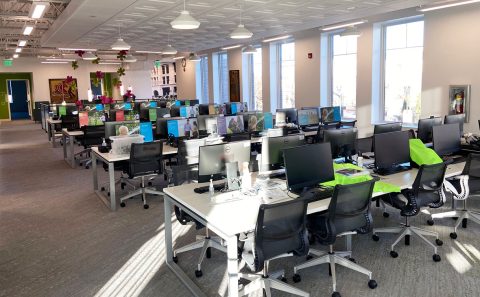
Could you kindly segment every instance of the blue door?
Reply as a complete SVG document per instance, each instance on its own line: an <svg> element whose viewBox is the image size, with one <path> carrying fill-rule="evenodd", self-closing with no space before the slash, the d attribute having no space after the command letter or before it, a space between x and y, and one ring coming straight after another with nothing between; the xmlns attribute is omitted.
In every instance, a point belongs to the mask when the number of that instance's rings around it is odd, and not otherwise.
<svg viewBox="0 0 480 297"><path fill-rule="evenodd" d="M23 80L7 80L8 87L8 91L12 96L12 103L10 103L10 107L11 117L12 120L23 119L30 119L28 111L27 85L27 81Z"/></svg>

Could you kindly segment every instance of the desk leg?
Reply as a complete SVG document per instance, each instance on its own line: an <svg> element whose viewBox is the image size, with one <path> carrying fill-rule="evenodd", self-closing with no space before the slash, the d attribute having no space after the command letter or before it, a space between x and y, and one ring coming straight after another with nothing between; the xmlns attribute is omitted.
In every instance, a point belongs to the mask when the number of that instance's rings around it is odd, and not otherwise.
<svg viewBox="0 0 480 297"><path fill-rule="evenodd" d="M71 136L69 139L70 154L69 158L70 162L70 166L73 168L77 167L76 166L75 158L74 147L74 143L75 137ZM64 149L66 145L66 144L64 141Z"/></svg>
<svg viewBox="0 0 480 297"><path fill-rule="evenodd" d="M51 125L49 124L47 124L47 132L48 140L50 143L51 139Z"/></svg>
<svg viewBox="0 0 480 297"><path fill-rule="evenodd" d="M99 189L98 188L98 180L97 165L97 161L96 154L94 153L91 154L92 162L93 180L94 193L95 191L96 193Z"/></svg>
<svg viewBox="0 0 480 297"><path fill-rule="evenodd" d="M68 162L67 155L66 141L67 137L65 133L62 132L62 141L64 145L63 146L63 152L64 160Z"/></svg>
<svg viewBox="0 0 480 297"><path fill-rule="evenodd" d="M108 165L109 174L109 178L110 198L110 207L112 211L115 211L116 209L115 181L114 162L109 162Z"/></svg>
<svg viewBox="0 0 480 297"><path fill-rule="evenodd" d="M237 237L233 236L227 239L227 258L228 264L227 262L228 280L228 297L238 297L238 280L239 282L238 273L238 256Z"/></svg>
<svg viewBox="0 0 480 297"><path fill-rule="evenodd" d="M52 147L54 147L55 149L56 145L55 131L55 125L53 122L51 125L50 131L51 129L51 134L50 138L51 136Z"/></svg>

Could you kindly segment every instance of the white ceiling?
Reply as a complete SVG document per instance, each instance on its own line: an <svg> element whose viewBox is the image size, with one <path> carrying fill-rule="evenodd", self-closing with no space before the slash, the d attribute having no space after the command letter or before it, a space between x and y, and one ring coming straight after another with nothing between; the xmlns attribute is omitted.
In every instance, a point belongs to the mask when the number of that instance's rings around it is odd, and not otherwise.
<svg viewBox="0 0 480 297"><path fill-rule="evenodd" d="M239 24L240 5L244 6L243 19L246 27L254 33L253 41L240 41L247 43L267 37L321 26L375 15L409 8L439 1L437 0L243 0L239 1L225 0L187 0L187 8L194 17L201 22L200 28L196 30L172 30L169 23L183 10L183 0L71 0L63 12L41 37L41 46L50 48L65 47L109 49L111 44L119 37L119 29L124 40L132 45L132 50L148 50L157 51L167 44L169 38L172 45L180 51L196 51L239 43L229 38L229 33ZM20 2L0 0L0 2Z"/></svg>

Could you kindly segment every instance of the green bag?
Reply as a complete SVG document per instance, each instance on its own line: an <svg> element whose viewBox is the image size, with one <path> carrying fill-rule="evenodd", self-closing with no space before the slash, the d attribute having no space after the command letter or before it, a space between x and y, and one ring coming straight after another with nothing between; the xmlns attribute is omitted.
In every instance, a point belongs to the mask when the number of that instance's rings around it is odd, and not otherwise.
<svg viewBox="0 0 480 297"><path fill-rule="evenodd" d="M423 142L419 139L409 139L410 154L411 160L420 166L423 165L429 165L436 164L444 162L433 149L427 148Z"/></svg>

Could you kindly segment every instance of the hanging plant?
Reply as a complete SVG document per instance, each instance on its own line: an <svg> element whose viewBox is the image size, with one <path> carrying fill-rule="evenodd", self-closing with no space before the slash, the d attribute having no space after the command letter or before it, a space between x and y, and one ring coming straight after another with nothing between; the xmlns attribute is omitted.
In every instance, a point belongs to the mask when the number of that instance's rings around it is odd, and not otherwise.
<svg viewBox="0 0 480 297"><path fill-rule="evenodd" d="M122 60L120 61L124 61L125 57L126 58L128 51L124 50L120 50L122 51L119 51L117 55L117 59Z"/></svg>
<svg viewBox="0 0 480 297"><path fill-rule="evenodd" d="M117 70L117 73L119 76L120 77L125 75L125 67L124 69L121 65Z"/></svg>
<svg viewBox="0 0 480 297"><path fill-rule="evenodd" d="M76 53L74 54L77 54L81 59L85 53L86 52L82 50L78 50L74 52Z"/></svg>
<svg viewBox="0 0 480 297"><path fill-rule="evenodd" d="M75 70L79 67L78 62L79 61L74 60L76 61L72 61L71 63L71 67Z"/></svg>
<svg viewBox="0 0 480 297"><path fill-rule="evenodd" d="M101 71L96 71L96 78L101 79L103 79L105 74Z"/></svg>
<svg viewBox="0 0 480 297"><path fill-rule="evenodd" d="M98 57L96 58L98 59L92 60L92 64L94 64L98 65L101 59Z"/></svg>

